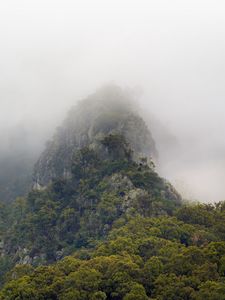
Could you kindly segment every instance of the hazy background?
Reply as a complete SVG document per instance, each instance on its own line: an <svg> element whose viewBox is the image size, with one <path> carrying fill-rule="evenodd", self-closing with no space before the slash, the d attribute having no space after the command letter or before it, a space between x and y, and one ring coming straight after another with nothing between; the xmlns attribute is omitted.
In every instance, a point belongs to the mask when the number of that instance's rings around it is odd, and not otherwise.
<svg viewBox="0 0 225 300"><path fill-rule="evenodd" d="M25 147L32 149L34 157L38 155L43 146L43 142L51 135L54 127L58 125L71 105L104 84L112 81L124 87L131 87L140 98L140 105L146 117L149 111L160 124L148 118L155 136L160 155L159 172L171 180L186 197L197 198L202 201L216 201L225 199L225 24L225 1L190 0L184 1L139 0L135 1L129 0L76 0L72 1L62 0L19 0L2 0L0 4L0 134L1 140L0 157L4 161L8 154L26 158Z"/></svg>

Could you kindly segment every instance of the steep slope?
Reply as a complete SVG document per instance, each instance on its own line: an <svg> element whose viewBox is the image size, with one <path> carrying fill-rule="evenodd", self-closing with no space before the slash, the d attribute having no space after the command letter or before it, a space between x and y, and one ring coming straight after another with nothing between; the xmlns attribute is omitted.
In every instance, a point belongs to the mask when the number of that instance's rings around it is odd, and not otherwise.
<svg viewBox="0 0 225 300"><path fill-rule="evenodd" d="M127 94L117 87L107 87L80 103L77 108L72 110L41 156L35 167L34 178L34 189L24 198L17 199L10 210L8 224L2 234L3 247L0 249L3 261L8 260L7 268L16 263L38 265L55 261L83 247L92 248L101 240L106 238L114 223L121 218L138 215L146 217L172 214L175 208L181 206L181 199L179 195L170 184L156 173L152 160L149 156L156 156L155 145L150 133L143 120L134 111Z"/></svg>
<svg viewBox="0 0 225 300"><path fill-rule="evenodd" d="M133 103L128 93L116 86L106 86L87 98L81 102L69 112L68 116L53 138L48 144L46 149L35 166L34 181L41 186L45 186L53 179L59 177L66 177L70 176L72 159L74 151L78 150L84 147L89 146L95 147L99 144L99 140L105 135L112 133L118 133L124 136L127 141L134 152L137 159L140 156L144 156L156 158L157 153L154 141L148 128L136 111L136 107Z"/></svg>
<svg viewBox="0 0 225 300"><path fill-rule="evenodd" d="M127 94L117 87L108 87L91 96L72 110L41 156L35 167L35 185L26 198L18 198L11 206L0 204L0 282L3 286L0 291L0 300L41 300L45 299L64 300L201 300L225 300L225 203L211 204L184 205L179 195L170 184L156 173L151 157L157 154L153 139L143 120L138 116L130 102Z"/></svg>
<svg viewBox="0 0 225 300"><path fill-rule="evenodd" d="M0 217L0 281L3 286L0 292L0 300L48 299L57 300L189 300L224 300L225 290L225 202L214 205L184 205L179 195L170 184L156 173L152 159L157 154L154 142L147 127L132 105L127 94L117 87L107 87L82 102L72 110L43 153L35 166L34 179L34 187L26 197L17 199L11 206L1 204Z"/></svg>

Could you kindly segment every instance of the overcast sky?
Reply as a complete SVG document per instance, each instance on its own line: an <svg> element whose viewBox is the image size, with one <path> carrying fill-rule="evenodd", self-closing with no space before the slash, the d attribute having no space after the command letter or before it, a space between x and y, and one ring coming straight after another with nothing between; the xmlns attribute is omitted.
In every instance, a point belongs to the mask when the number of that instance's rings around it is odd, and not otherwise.
<svg viewBox="0 0 225 300"><path fill-rule="evenodd" d="M0 4L0 126L1 134L7 137L8 128L24 120L36 121L46 125L52 122L56 125L71 105L105 83L114 82L124 87L129 87L142 93L140 104L144 111L148 110L158 118L169 132L176 137L177 143L168 152L163 143L158 145L161 156L161 172L173 182L182 192L187 191L187 195L205 201L216 201L225 199L225 72L225 2L221 0L186 0L164 0L135 0L75 0L71 1L63 0L26 0L2 0Z"/></svg>

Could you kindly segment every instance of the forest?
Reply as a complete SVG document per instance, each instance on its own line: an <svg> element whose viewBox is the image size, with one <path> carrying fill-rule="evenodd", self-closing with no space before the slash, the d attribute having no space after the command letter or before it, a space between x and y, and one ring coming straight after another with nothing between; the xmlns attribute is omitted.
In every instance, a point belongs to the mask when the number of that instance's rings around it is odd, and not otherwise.
<svg viewBox="0 0 225 300"><path fill-rule="evenodd" d="M44 189L30 191L27 197L19 198L11 206L1 203L1 235L5 242L1 246L1 288L0 299L41 299L86 300L90 299L143 300L148 299L157 300L208 299L212 300L225 299L225 203L209 204L185 203L169 184L156 173L153 163L149 165L143 157L139 163L132 160L132 152L123 136L112 134L100 141L109 154L108 159L100 160L96 151L86 147L74 153L72 165L72 176L68 179L56 179Z"/></svg>
<svg viewBox="0 0 225 300"><path fill-rule="evenodd" d="M5 300L197 300L225 300L225 202L220 202L207 204L184 200L171 183L158 174L155 162L157 163L157 149L150 131L142 118L130 104L128 96L119 87L112 86L102 89L82 102L70 111L67 117L46 146L35 165L32 180L34 185L25 187L29 191L11 201L0 201L0 299ZM109 103L110 98L115 100Z"/></svg>

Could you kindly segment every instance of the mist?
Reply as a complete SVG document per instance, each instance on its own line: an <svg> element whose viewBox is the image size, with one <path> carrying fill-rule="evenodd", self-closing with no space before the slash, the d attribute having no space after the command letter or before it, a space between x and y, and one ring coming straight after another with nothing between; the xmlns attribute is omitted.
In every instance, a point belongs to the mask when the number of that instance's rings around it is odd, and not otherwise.
<svg viewBox="0 0 225 300"><path fill-rule="evenodd" d="M225 21L224 17L225 5L223 1L175 1L157 0L89 1L85 0L69 1L63 0L15 1L10 0L0 2L0 136L1 140L0 161L6 158L9 152L16 156L28 149L33 155L31 160L35 160L44 147L45 143L65 116L70 107L106 83L112 82L132 90L139 103L140 109L154 136L159 153L158 171L172 182L184 197L206 202L225 200L225 117Z"/></svg>

